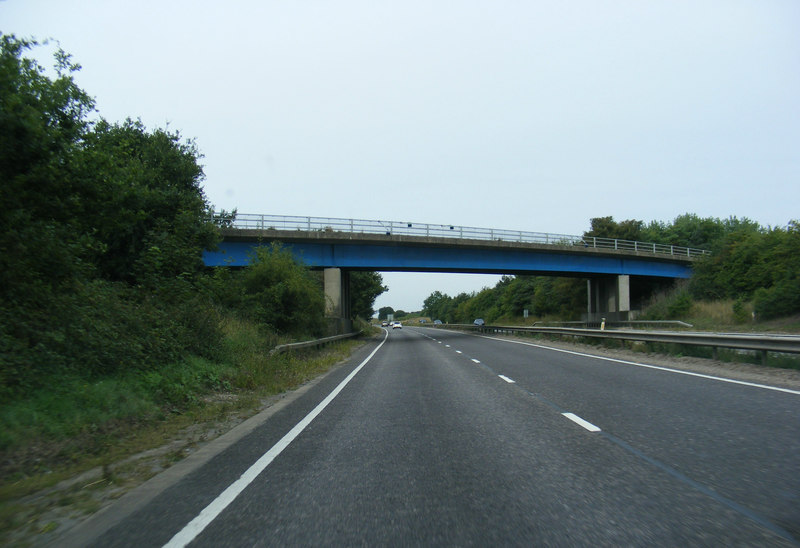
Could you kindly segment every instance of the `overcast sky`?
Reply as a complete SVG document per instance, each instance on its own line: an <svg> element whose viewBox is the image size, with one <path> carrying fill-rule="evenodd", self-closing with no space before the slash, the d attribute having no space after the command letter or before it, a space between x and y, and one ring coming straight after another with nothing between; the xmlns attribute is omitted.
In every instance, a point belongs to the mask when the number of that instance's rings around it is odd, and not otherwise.
<svg viewBox="0 0 800 548"><path fill-rule="evenodd" d="M764 225L783 226L800 216L800 6L798 0L464 1L228 1L0 0L0 31L24 37L53 38L83 66L77 83L96 99L99 115L113 122L138 117L150 128L167 126L196 141L204 156L205 194L215 207L254 213L389 220L572 234L584 233L593 217L669 222L683 213L722 218L747 217ZM434 289L453 295L495 285L497 276L384 273L389 289L375 305L417 311Z"/></svg>

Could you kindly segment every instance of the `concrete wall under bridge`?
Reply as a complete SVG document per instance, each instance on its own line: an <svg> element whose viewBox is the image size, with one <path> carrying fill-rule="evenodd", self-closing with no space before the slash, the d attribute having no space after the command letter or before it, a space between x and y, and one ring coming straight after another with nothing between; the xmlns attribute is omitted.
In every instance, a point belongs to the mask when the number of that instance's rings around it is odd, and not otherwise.
<svg viewBox="0 0 800 548"><path fill-rule="evenodd" d="M587 279L588 301L586 321L590 323L605 321L626 321L630 319L631 306L630 275L621 275Z"/></svg>
<svg viewBox="0 0 800 548"><path fill-rule="evenodd" d="M336 268L326 268L324 272L324 290L326 305L325 313L329 333L334 334L350 333L352 328L349 271Z"/></svg>

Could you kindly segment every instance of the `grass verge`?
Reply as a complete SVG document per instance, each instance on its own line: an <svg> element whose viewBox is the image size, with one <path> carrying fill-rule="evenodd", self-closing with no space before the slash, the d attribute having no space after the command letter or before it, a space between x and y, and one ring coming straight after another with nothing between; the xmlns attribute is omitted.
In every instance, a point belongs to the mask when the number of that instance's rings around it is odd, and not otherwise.
<svg viewBox="0 0 800 548"><path fill-rule="evenodd" d="M91 379L63 377L51 380L30 398L2 402L0 411L0 545L26 545L21 540L53 532L63 522L44 519L60 508L68 508L71 513L84 514L96 511L98 502L93 490L112 487L120 494L184 457L182 446L159 456L157 466L126 465L130 469L120 468L118 464L131 456L163 446L179 437L199 441L222 433L213 433L216 425L232 420L240 421L258 411L267 397L292 389L319 375L349 355L360 341L344 340L319 349L269 356L268 352L279 340L250 323L228 318L222 326L225 337L218 361L193 357L149 371L113 377ZM88 471L101 469L102 475L65 487L57 486Z"/></svg>

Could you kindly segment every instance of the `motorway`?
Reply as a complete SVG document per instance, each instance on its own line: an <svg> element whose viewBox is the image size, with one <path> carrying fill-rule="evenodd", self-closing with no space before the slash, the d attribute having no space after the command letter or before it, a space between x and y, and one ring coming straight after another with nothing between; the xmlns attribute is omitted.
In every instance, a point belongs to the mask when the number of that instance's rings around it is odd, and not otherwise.
<svg viewBox="0 0 800 548"><path fill-rule="evenodd" d="M97 546L275 546L308 545L486 546L493 545L800 546L800 392L691 375L513 341L442 330L408 327L385 332L225 449L150 498L146 504L108 522L113 525L79 544Z"/></svg>

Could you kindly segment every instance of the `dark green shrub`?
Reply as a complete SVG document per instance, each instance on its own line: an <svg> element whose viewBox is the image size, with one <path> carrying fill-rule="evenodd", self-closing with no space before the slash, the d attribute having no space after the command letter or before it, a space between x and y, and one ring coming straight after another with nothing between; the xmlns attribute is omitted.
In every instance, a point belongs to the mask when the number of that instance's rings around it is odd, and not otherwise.
<svg viewBox="0 0 800 548"><path fill-rule="evenodd" d="M762 288L757 290L754 295L754 309L757 319L762 320L770 319L783 316L788 316L800 312L800 278L784 280L768 289Z"/></svg>
<svg viewBox="0 0 800 548"><path fill-rule="evenodd" d="M652 297L645 307L640 319L654 321L665 320L682 319L688 317L691 311L694 302L684 284L679 286L667 292L660 293Z"/></svg>
<svg viewBox="0 0 800 548"><path fill-rule="evenodd" d="M33 292L17 307L0 310L0 397L21 396L29 390L51 381L51 377L67 374L91 378L159 368L164 364L179 361L192 354L212 358L220 351L222 338L218 314L206 299L196 294L165 296L166 290L159 294L118 282L94 281L74 284L70 289L59 292Z"/></svg>
<svg viewBox="0 0 800 548"><path fill-rule="evenodd" d="M672 296L672 297L667 304L667 313L668 319L678 319L687 317L692 308L693 302L687 290L682 290Z"/></svg>
<svg viewBox="0 0 800 548"><path fill-rule="evenodd" d="M289 251L274 245L269 247L261 247L256 250L252 264L243 271L241 281L243 292L242 307L247 315L256 321L280 333L296 336L315 336L323 334L325 326L325 303L322 288L319 282L306 267L297 262Z"/></svg>
<svg viewBox="0 0 800 548"><path fill-rule="evenodd" d="M734 320L738 323L745 323L749 321L752 316L748 310L746 302L742 299L739 299L734 302L733 307L733 312Z"/></svg>

